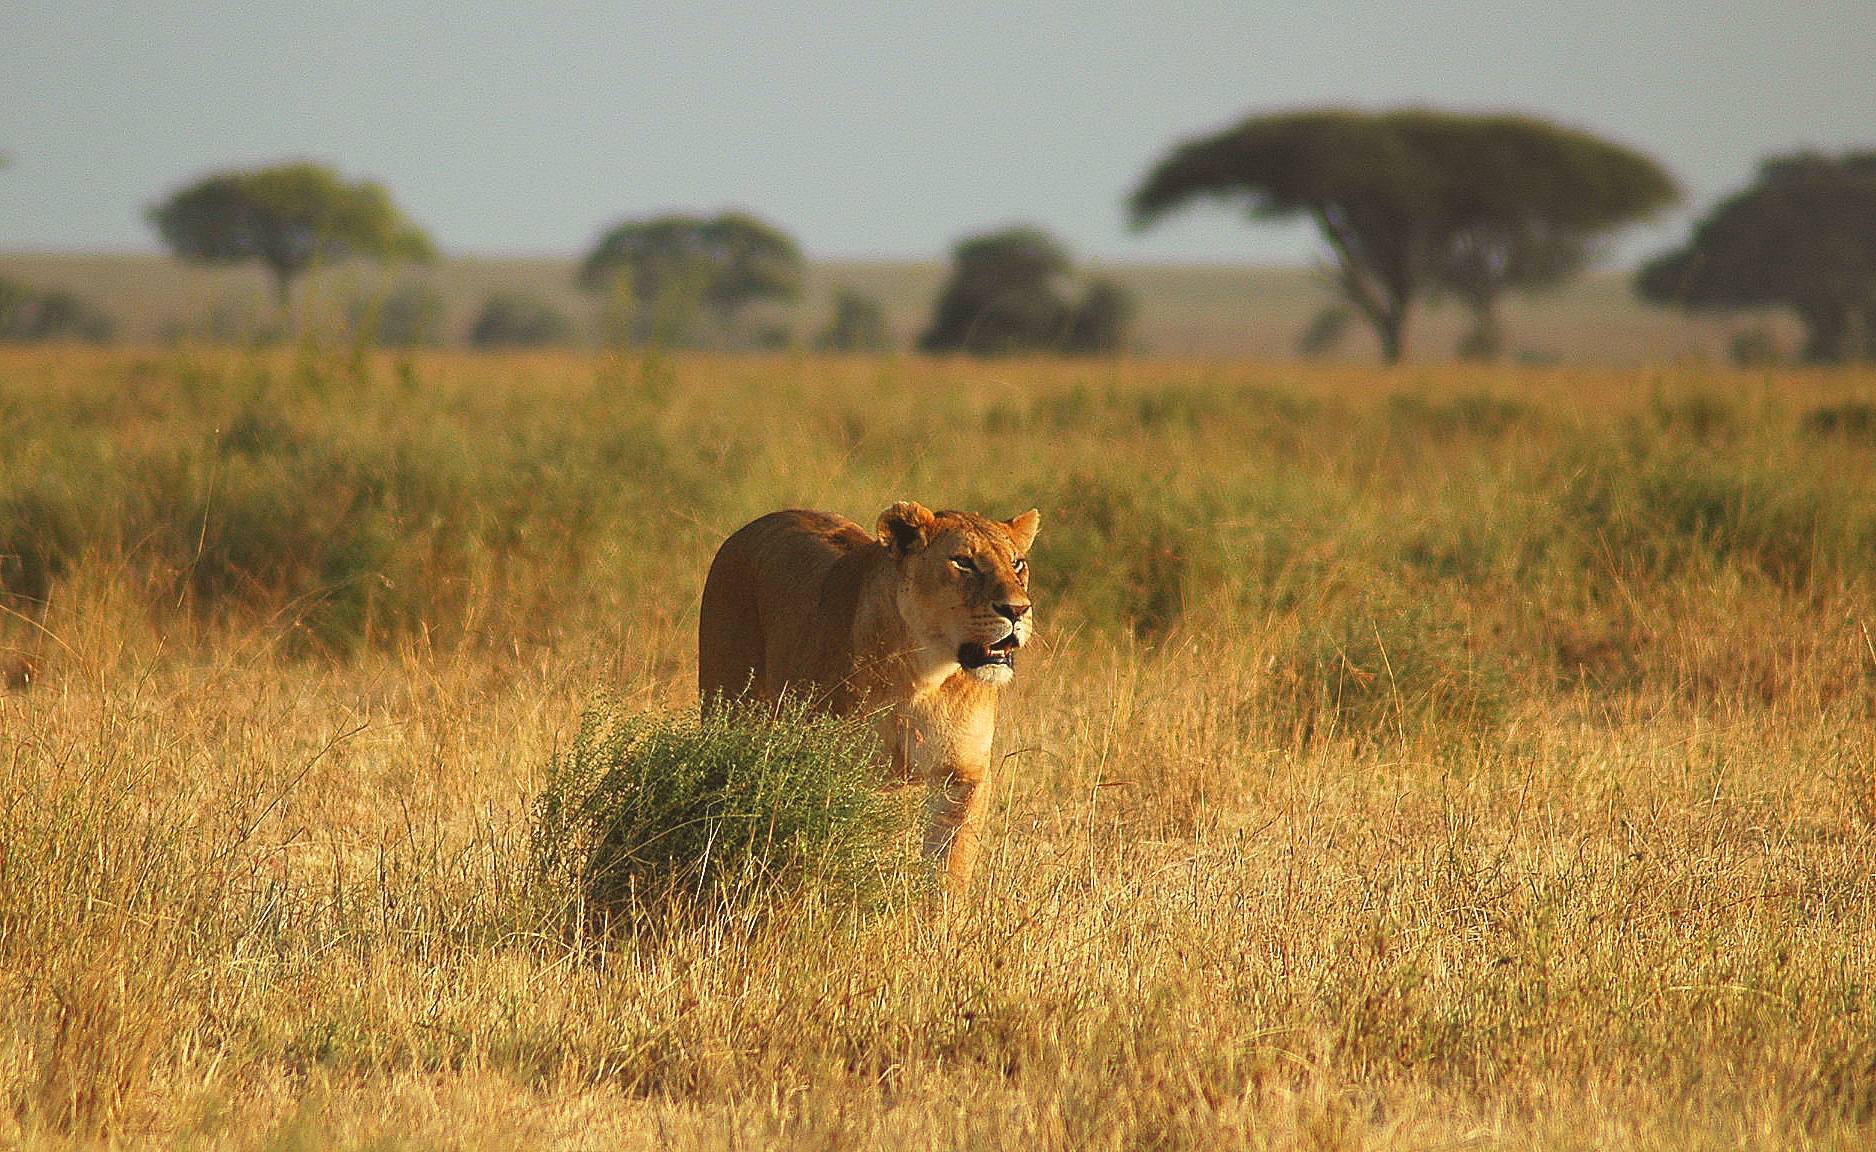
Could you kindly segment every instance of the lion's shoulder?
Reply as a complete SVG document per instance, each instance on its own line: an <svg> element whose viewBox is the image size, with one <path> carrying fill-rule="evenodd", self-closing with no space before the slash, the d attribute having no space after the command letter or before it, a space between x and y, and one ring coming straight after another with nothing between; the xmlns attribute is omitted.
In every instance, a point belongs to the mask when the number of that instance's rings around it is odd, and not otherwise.
<svg viewBox="0 0 1876 1152"><path fill-rule="evenodd" d="M706 580L700 614L699 643L700 688L733 696L752 685L760 695L772 697L791 684L803 689L812 684L838 695L854 671L853 625L878 595L877 583L867 576L887 559L877 540L853 521L837 514L804 509L790 509L766 514L736 530L719 548Z"/></svg>
<svg viewBox="0 0 1876 1152"><path fill-rule="evenodd" d="M780 590L796 594L822 582L835 567L880 551L875 540L854 522L836 514L792 508L762 516L732 534L719 549L712 569L739 569L762 586L776 585Z"/></svg>

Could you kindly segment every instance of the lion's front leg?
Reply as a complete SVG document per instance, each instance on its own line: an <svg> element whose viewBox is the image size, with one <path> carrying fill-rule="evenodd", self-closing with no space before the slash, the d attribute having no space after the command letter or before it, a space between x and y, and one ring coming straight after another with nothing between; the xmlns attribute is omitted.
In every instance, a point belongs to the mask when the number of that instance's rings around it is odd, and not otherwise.
<svg viewBox="0 0 1876 1152"><path fill-rule="evenodd" d="M990 790L984 778L968 778L955 772L946 771L933 780L927 801L924 840L924 855L944 880L947 889L954 895L960 895L968 883L980 851Z"/></svg>

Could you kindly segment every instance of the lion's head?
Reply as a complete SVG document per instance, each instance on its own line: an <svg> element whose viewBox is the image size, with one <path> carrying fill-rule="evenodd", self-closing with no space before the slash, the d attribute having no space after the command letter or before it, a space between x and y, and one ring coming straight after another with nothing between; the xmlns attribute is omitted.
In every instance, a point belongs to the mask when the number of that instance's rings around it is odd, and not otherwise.
<svg viewBox="0 0 1876 1152"><path fill-rule="evenodd" d="M878 518L877 535L898 568L897 603L901 615L917 641L936 663L955 663L978 681L1002 686L1013 679L1013 656L1030 638L1033 627L1026 555L1038 531L1040 515L1034 508L1005 522L955 510L934 512L915 502L905 501L892 505Z"/></svg>

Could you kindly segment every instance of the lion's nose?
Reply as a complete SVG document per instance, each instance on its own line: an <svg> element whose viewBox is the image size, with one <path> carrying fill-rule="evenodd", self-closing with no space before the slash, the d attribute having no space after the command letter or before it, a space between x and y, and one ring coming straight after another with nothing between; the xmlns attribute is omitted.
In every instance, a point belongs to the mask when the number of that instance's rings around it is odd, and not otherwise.
<svg viewBox="0 0 1876 1152"><path fill-rule="evenodd" d="M996 612L1009 620L1013 623L1029 612L1032 605L1028 602L1005 601L994 605Z"/></svg>

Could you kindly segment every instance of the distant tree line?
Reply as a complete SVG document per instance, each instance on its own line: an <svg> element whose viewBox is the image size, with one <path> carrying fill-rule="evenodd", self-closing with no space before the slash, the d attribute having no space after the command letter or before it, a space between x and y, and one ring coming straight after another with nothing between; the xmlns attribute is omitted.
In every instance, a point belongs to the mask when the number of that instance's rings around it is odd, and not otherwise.
<svg viewBox="0 0 1876 1152"><path fill-rule="evenodd" d="M796 241L779 227L748 213L732 211L710 216L675 214L624 220L606 228L578 267L577 284L596 300L598 337L608 347L766 347L788 342L788 333L763 317L800 300L806 263ZM431 260L436 247L375 181L349 181L331 168L302 162L212 175L180 188L149 210L149 219L173 254L186 261L216 265L254 264L266 271L274 285L276 322L256 337L292 329L294 287L311 270L360 257L384 263ZM1078 287L1073 262L1059 242L1038 228L1020 228L968 238L955 250L952 276L918 345L922 350L987 355L1022 353L1111 354L1124 350L1135 309L1131 298L1113 282L1094 277ZM348 307L346 325L355 336L391 348L441 343L445 302L431 289L415 281ZM551 303L521 290L502 290L482 301L464 336L469 345L483 348L534 347L575 341L575 323ZM895 342L880 301L849 287L835 288L828 320L812 339L814 348L832 352L881 352Z"/></svg>
<svg viewBox="0 0 1876 1152"><path fill-rule="evenodd" d="M1199 201L1225 202L1256 220L1308 219L1320 234L1337 301L1322 309L1298 341L1305 355L1332 350L1355 320L1370 326L1388 362L1408 354L1412 316L1421 305L1452 300L1472 317L1458 354L1490 359L1505 346L1500 304L1508 295L1552 290L1589 266L1616 231L1669 207L1680 195L1672 176L1643 153L1530 116L1463 114L1418 108L1378 112L1328 108L1254 117L1175 145L1145 175L1128 200L1131 223L1143 230ZM1643 300L1696 312L1787 309L1805 325L1807 361L1876 360L1876 151L1803 153L1766 160L1752 185L1713 207L1682 246L1646 262L1633 282ZM786 318L802 297L806 267L799 245L779 226L743 211L708 216L676 213L620 221L605 229L578 267L577 284L595 300L597 339L609 346L765 348L794 340ZM360 257L385 264L433 260L436 245L374 180L349 180L324 164L296 162L213 174L178 188L148 210L148 218L173 255L193 263L259 266L273 281L275 335L292 330L294 287L312 270ZM1137 304L1115 281L1080 273L1064 245L1040 227L1020 226L966 236L953 249L949 274L914 345L925 353L1115 355L1132 347ZM112 319L76 295L0 280L0 341L109 340ZM408 280L380 297L353 302L344 323L357 338L393 348L445 343L446 301L422 280ZM459 337L476 347L526 347L575 342L579 326L553 303L519 290L497 291L483 301ZM896 342L881 301L849 287L834 287L826 321L806 339L823 352L880 352ZM1774 354L1758 337L1737 342L1741 358ZM233 329L212 317L209 335Z"/></svg>

